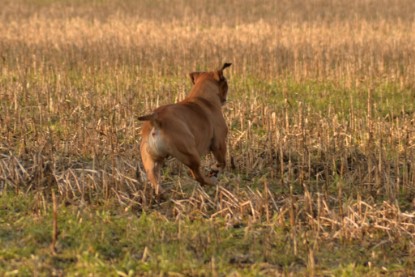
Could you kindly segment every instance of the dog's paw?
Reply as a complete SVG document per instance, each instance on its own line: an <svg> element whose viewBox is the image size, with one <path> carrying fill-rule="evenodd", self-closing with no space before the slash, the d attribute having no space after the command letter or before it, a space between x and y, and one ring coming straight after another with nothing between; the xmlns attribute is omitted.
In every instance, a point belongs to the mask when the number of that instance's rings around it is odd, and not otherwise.
<svg viewBox="0 0 415 277"><path fill-rule="evenodd" d="M209 172L209 177L212 177L217 178L219 174L220 170L216 169L211 169L210 174Z"/></svg>

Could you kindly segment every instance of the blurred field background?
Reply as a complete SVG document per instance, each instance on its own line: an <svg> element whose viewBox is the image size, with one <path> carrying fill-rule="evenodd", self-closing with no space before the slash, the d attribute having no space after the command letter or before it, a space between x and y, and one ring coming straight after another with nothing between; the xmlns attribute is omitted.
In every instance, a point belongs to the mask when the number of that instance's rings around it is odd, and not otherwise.
<svg viewBox="0 0 415 277"><path fill-rule="evenodd" d="M242 1L132 1L0 0L0 275L46 275L183 276L239 276L320 275L328 276L383 275L409 276L415 274L415 3L411 0L384 0ZM217 69L224 61L234 64L225 72L229 85L229 97L224 112L230 129L228 167L214 188L201 187L187 174L187 169L173 160L167 162L162 179L163 187L170 190L170 200L158 202L149 193L139 154L140 123L135 119L158 106L183 99L191 87L188 72ZM209 155L203 163L207 170L213 161Z"/></svg>

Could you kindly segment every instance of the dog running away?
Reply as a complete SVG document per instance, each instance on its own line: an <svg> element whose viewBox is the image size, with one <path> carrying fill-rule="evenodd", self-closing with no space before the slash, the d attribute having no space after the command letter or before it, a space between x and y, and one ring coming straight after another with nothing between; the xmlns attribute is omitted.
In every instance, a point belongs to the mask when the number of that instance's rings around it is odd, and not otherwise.
<svg viewBox="0 0 415 277"><path fill-rule="evenodd" d="M191 72L190 76L193 86L188 96L182 101L175 104L164 105L154 110L151 114L139 117L138 119L145 122L142 127L142 139L140 148L143 164L148 178L157 196L162 191L159 184L160 170L164 160L171 155L190 168L193 176L201 185L213 185L212 181L203 175L200 168L200 157L212 151L217 163L217 167L222 171L226 166L226 139L228 130L221 108L225 103L227 99L228 86L227 81L223 74L223 70L232 64L226 62L219 70L208 72Z"/></svg>

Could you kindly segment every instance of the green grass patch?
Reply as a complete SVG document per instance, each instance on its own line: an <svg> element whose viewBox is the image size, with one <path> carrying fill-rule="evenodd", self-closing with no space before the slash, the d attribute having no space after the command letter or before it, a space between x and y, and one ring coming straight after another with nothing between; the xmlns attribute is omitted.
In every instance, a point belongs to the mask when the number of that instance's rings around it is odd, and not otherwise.
<svg viewBox="0 0 415 277"><path fill-rule="evenodd" d="M58 221L59 233L55 255L50 248L52 229L52 213L50 204L39 205L33 194L16 194L3 192L0 198L0 274L26 276L24 275L77 274L86 275L91 274L128 275L153 275L178 273L193 275L229 274L235 272L248 276L266 275L272 273L296 272L300 275L310 271L309 253L313 246L312 238L303 237L304 233L293 234L291 228L281 227L275 221L267 224L244 221L233 224L223 219L168 219L156 211L138 214L110 205L80 207L60 204L58 208ZM402 261L410 264L412 259L403 255L409 249L403 244L396 244L392 249L386 245L374 246L371 238L360 241L320 243L313 251L316 272L347 276L351 274L366 274L390 270L400 272L405 270ZM294 252L294 240L297 244Z"/></svg>

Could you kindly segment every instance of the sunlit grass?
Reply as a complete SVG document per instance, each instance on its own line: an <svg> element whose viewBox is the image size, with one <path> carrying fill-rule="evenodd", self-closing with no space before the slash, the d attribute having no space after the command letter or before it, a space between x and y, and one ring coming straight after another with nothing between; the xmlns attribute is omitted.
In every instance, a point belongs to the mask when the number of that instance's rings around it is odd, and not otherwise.
<svg viewBox="0 0 415 277"><path fill-rule="evenodd" d="M3 2L0 18L0 274L34 275L71 274L154 275L176 273L192 275L220 275L235 272L242 275L303 274L351 275L362 274L413 274L415 223L414 207L415 189L414 83L415 65L413 59L415 38L412 8L415 2L384 0L373 6L370 1L291 1L269 1L239 5L217 1L176 2L173 6L160 1L93 1L88 3L38 0ZM226 73L229 84L229 100L223 111L230 129L228 143L228 167L214 188L200 188L181 164L168 160L161 184L170 191L168 201L158 202L149 194L139 155L140 123L135 119L158 106L183 99L191 87L188 72L214 69L225 61L234 63ZM58 233L55 249L51 249L53 223L52 192L56 192ZM213 159L209 155L203 164L208 168Z"/></svg>

